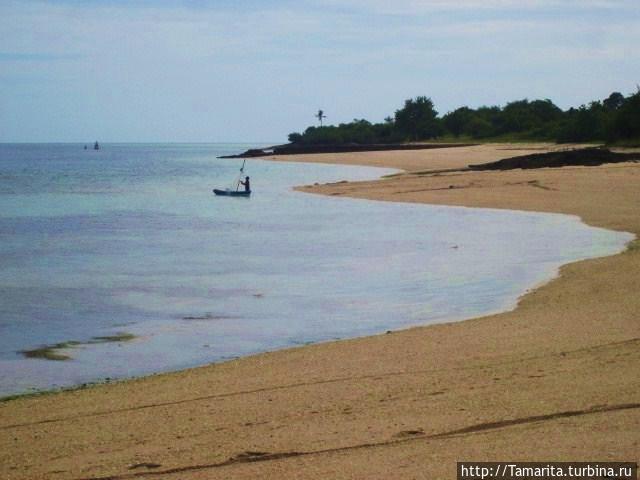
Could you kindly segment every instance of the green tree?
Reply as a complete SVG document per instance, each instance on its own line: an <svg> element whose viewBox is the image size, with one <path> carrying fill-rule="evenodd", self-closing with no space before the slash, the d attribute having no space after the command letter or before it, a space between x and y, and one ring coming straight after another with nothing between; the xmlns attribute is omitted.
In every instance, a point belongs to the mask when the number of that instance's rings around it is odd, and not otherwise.
<svg viewBox="0 0 640 480"><path fill-rule="evenodd" d="M458 138L464 131L469 123L474 117L475 112L471 109L465 106L448 113L443 118L443 125L446 130Z"/></svg>
<svg viewBox="0 0 640 480"><path fill-rule="evenodd" d="M437 117L438 113L435 109L431 99L424 96L420 96L413 99L406 100L403 108L395 112L395 125L398 131L405 135L412 140L428 139L436 137L442 132Z"/></svg>
<svg viewBox="0 0 640 480"><path fill-rule="evenodd" d="M595 101L590 103L588 107L583 105L577 109L570 109L567 113L567 118L564 126L559 133L558 142L580 142L600 140L604 140L606 136L606 118L605 111L600 101Z"/></svg>
<svg viewBox="0 0 640 480"><path fill-rule="evenodd" d="M618 110L614 121L616 137L626 139L640 139L640 86L636 93L626 98Z"/></svg>
<svg viewBox="0 0 640 480"><path fill-rule="evenodd" d="M603 101L603 106L608 110L617 110L622 107L625 101L625 97L619 92L612 92L608 98Z"/></svg>
<svg viewBox="0 0 640 480"><path fill-rule="evenodd" d="M485 118L477 115L472 117L465 127L465 132L472 137L477 138L487 138L495 135L495 131L491 122Z"/></svg>
<svg viewBox="0 0 640 480"><path fill-rule="evenodd" d="M535 129L540 132L544 131L546 125L557 120L562 117L562 110L558 107L549 99L529 101L526 99L508 103L502 111L501 129L502 133L515 133L531 131Z"/></svg>
<svg viewBox="0 0 640 480"><path fill-rule="evenodd" d="M301 143L302 139L302 134L301 134L297 132L293 132L288 135L288 141L291 143Z"/></svg>

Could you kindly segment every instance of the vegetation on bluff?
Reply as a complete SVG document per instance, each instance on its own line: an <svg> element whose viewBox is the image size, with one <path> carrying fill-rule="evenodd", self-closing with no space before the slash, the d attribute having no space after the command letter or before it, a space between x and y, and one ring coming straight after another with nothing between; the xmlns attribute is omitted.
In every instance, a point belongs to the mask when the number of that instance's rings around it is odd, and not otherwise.
<svg viewBox="0 0 640 480"><path fill-rule="evenodd" d="M474 109L464 106L439 117L431 98L423 96L406 100L403 107L396 111L394 117L387 117L383 123L371 123L363 119L358 119L335 126L308 127L303 133L291 133L288 138L291 143L299 145L334 145L396 143L410 141L441 139L532 141L632 143L640 143L640 87L637 92L626 97L618 92L611 93L608 98L564 111L549 100L519 100L508 103L504 106L484 106Z"/></svg>

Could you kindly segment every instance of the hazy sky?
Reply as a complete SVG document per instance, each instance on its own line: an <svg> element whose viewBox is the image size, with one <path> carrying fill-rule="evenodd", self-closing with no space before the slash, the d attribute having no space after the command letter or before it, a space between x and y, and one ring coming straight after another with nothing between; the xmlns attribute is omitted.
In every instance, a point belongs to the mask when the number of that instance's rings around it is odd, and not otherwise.
<svg viewBox="0 0 640 480"><path fill-rule="evenodd" d="M48 141L285 141L288 133L301 130L314 123L313 114L322 107L330 124L364 118L378 122L398 109L406 98L429 95L441 114L464 105L500 104L520 98L549 98L563 108L606 97L611 91L633 92L640 81L640 0L338 0L318 1L296 0L182 0L64 0L60 1L0 0L0 141Z"/></svg>

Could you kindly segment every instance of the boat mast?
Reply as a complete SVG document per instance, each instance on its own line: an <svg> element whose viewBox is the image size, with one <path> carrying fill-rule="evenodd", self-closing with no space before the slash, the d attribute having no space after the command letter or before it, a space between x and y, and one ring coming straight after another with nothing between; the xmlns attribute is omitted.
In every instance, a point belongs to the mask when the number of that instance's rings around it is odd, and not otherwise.
<svg viewBox="0 0 640 480"><path fill-rule="evenodd" d="M242 175L243 174L246 161L246 157L243 161L242 168L241 166L240 171L237 182L236 183L236 191L240 190L239 189Z"/></svg>

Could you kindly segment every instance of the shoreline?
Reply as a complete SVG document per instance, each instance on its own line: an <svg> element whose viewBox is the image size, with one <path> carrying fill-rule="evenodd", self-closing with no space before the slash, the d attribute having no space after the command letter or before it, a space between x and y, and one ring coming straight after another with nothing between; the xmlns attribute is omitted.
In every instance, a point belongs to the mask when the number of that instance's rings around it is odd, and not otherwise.
<svg viewBox="0 0 640 480"><path fill-rule="evenodd" d="M45 396L85 390L90 388L130 382L156 376L178 374L190 370L204 368L219 364L241 360L245 358L295 349L304 348L313 345L361 339L398 332L410 329L446 324L463 322L513 312L518 308L521 298L555 280L561 275L562 268L569 265L595 259L611 257L625 253L628 249L635 248L634 243L640 241L638 236L626 231L619 231L619 233L628 233L635 236L626 242L624 249L616 253L581 259L561 264L548 273L545 279L537 282L528 288L521 294L501 306L478 315L466 316L461 318L453 317L431 323L424 324L419 322L393 330L387 330L361 336L338 338L327 340L302 342L298 345L276 348L203 364L172 370L160 371L123 377L109 377L72 385L38 389L4 395L0 395L0 404L19 399ZM67 352L78 346L110 342L115 343L126 342L137 339L138 336L124 332L118 332L114 337L94 337L86 341L79 341L71 340L55 344L46 344L39 347L17 352L27 357L43 359L51 361L65 361L74 359L65 353L58 353L58 351ZM580 216L560 213L480 207L484 210L491 210L521 213L542 213L546 215L554 215L573 218L577 221L586 224ZM458 208L475 210L479 207L454 206ZM293 189L302 191L300 186ZM602 228L592 225L588 225L594 228Z"/></svg>
<svg viewBox="0 0 640 480"><path fill-rule="evenodd" d="M640 304L634 297L640 262L638 205L639 165L565 168L554 171L476 172L452 175L410 173L423 170L424 162L401 155L388 168L410 160L417 166L394 178L375 181L301 187L301 191L361 198L470 206L465 204L522 206L516 210L573 214L589 225L633 233L636 237L621 254L575 262L561 267L558 276L519 298L515 310L452 323L416 327L385 334L276 351L175 373L162 374L79 391L12 400L0 404L0 430L20 435L29 433L30 443L1 438L0 445L9 455L0 464L24 467L0 471L10 479L48 474L47 478L69 478L125 474L135 464L159 463L155 474L180 467L180 478L248 478L255 475L315 478L319 475L389 477L401 471L403 475L451 477L458 459L574 460L587 459L637 461L640 450L635 436L640 425L638 383L639 326L634 320ZM32 438L44 429L70 444L50 446ZM87 458L76 458L71 447L95 436ZM591 194L572 203L568 186ZM341 159L346 163L365 160L357 154ZM205 426L188 421L196 413ZM145 446L136 448L128 433ZM180 452L167 452L167 447L176 444ZM35 464L39 454L49 465ZM432 169L445 159L437 159L428 165Z"/></svg>
<svg viewBox="0 0 640 480"><path fill-rule="evenodd" d="M618 254L622 252L579 259L548 268L543 280L538 281L523 289L521 293L504 301L501 305L475 314L460 314L442 318L435 321L424 319L400 326L389 326L390 330L383 329L376 332L316 341L301 341L297 344L254 351L253 353L240 354L223 359L172 369L160 370L123 376L99 377L74 384L37 388L31 388L21 392L10 392L0 395L0 403L17 399L84 390L92 387L132 381L158 375L179 373L187 370L200 368L257 355L276 352L316 344L375 336L409 329L449 323L455 323L511 312L516 309L521 298L529 292L541 287L558 277L563 266L592 258L600 258ZM137 335L118 331L114 336L94 337L83 341L75 340L68 340L52 344L44 344L30 349L17 352L28 358L37 358L58 361L73 360L70 354L75 347L103 343L121 343L136 339ZM480 210L502 212L529 213L570 218L586 225L579 216L565 213L541 212L490 207L481 207ZM411 172L396 169L393 173L370 179L363 182L377 182L383 179L401 176ZM345 184L353 185L363 181L354 180L343 180L321 185L317 183L313 187L334 186ZM305 163L305 159L299 160L283 157L277 157L268 159L257 159L268 161L282 161L286 163ZM328 194L307 191L308 187L295 185L290 188L296 191L317 195L326 196ZM467 210L478 210L478 207L441 205L445 207ZM454 147L479 147L475 145L457 145ZM336 162L317 162L329 165L337 165ZM369 167L361 163L355 163L354 166ZM634 239L627 241L625 249ZM372 198L372 201L389 202ZM623 231L619 233L630 233Z"/></svg>

